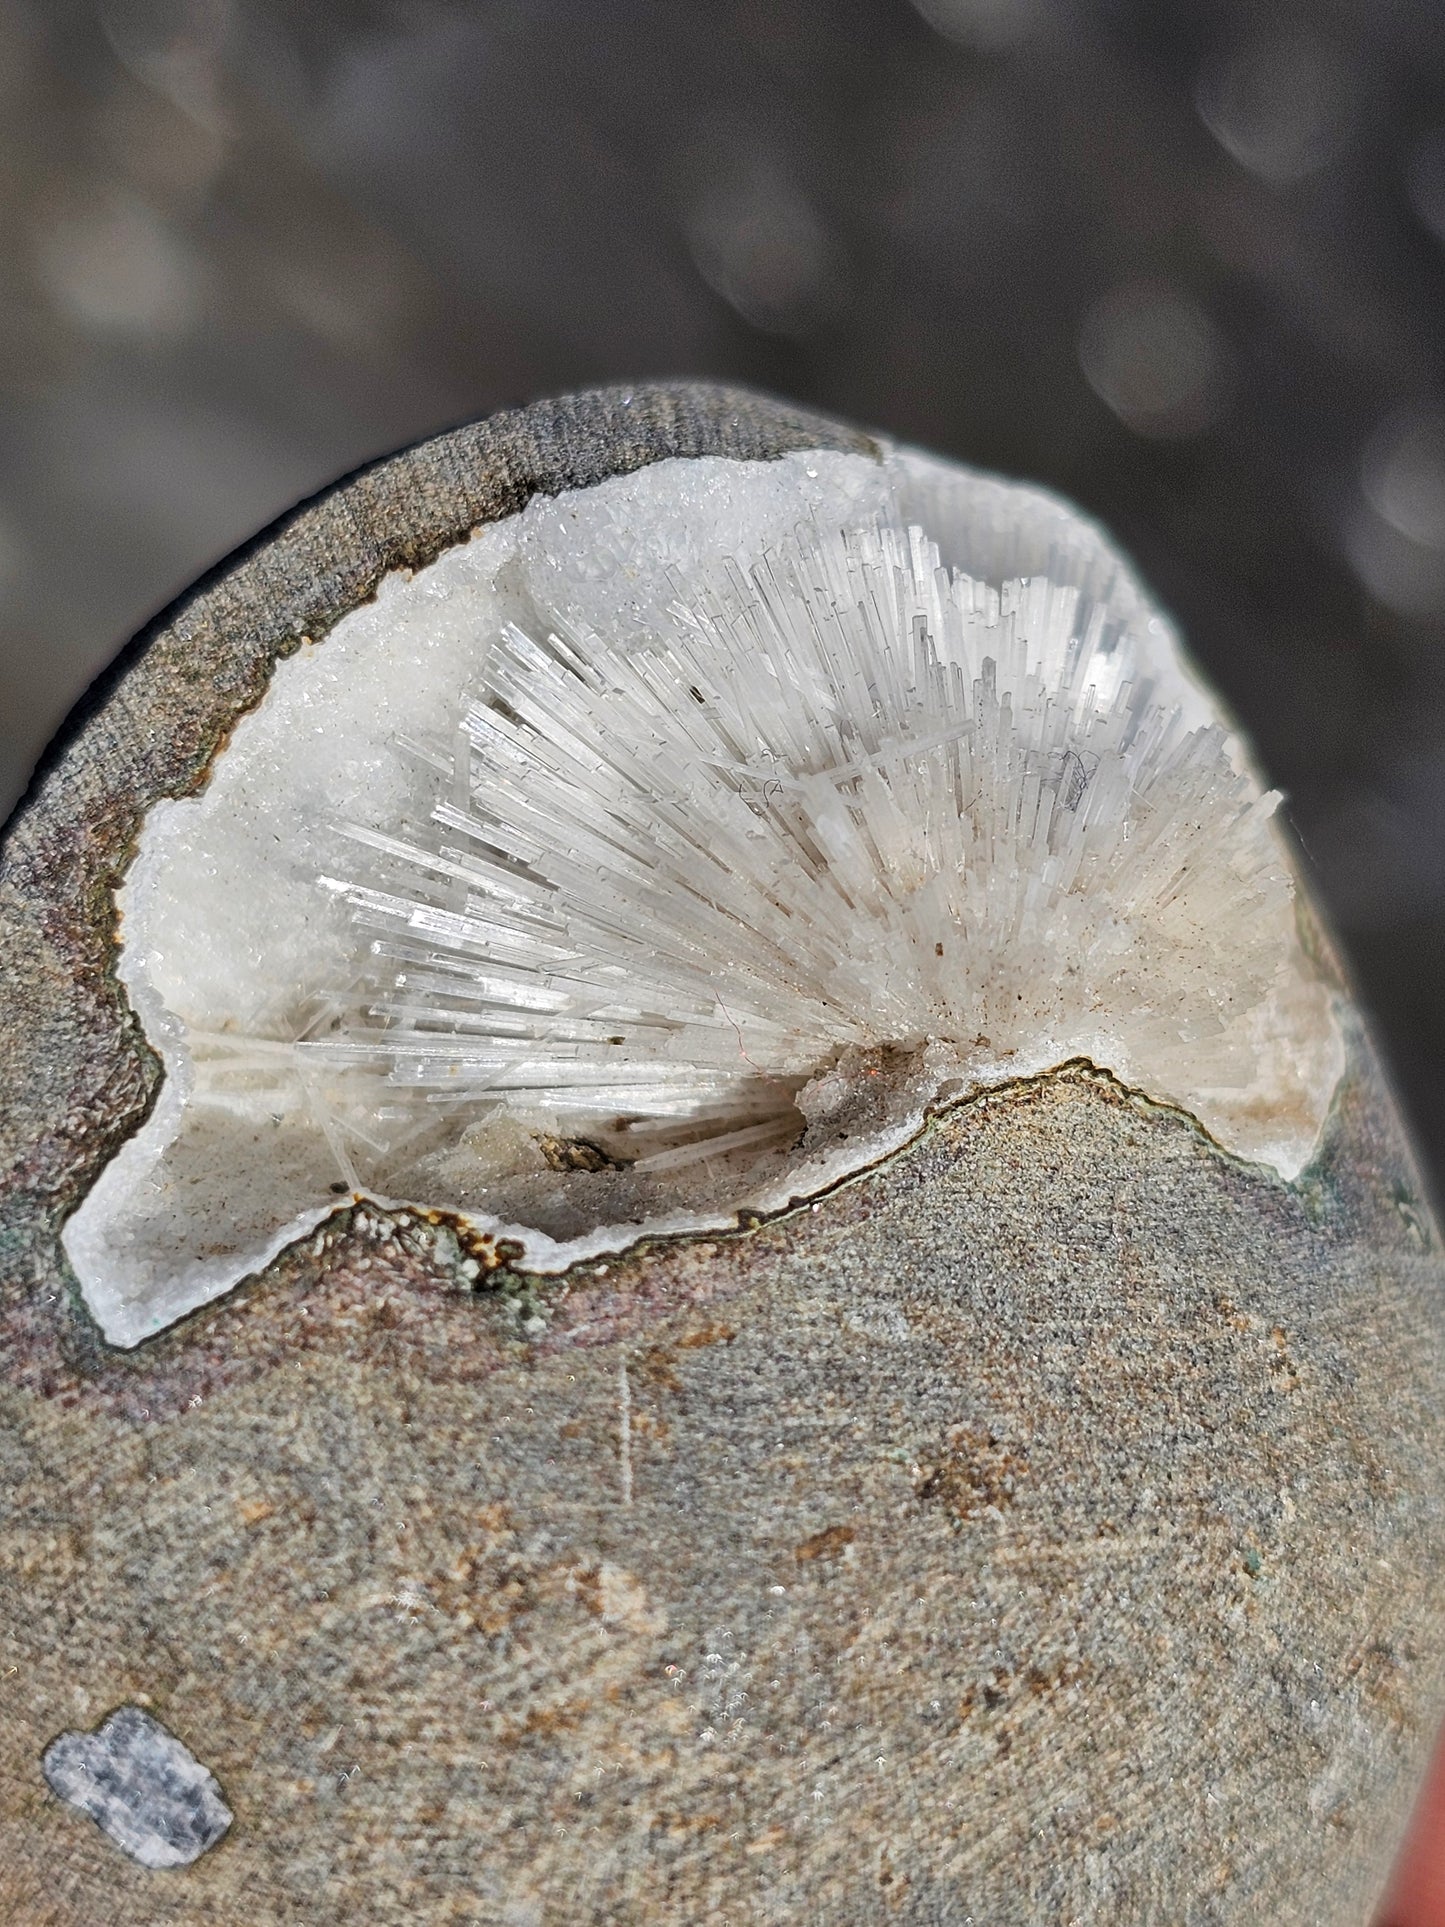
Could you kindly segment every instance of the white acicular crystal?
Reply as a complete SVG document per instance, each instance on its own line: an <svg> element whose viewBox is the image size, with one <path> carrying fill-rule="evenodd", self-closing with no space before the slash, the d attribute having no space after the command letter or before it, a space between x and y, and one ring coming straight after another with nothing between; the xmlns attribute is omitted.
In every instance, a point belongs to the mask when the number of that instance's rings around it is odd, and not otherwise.
<svg viewBox="0 0 1445 1927"><path fill-rule="evenodd" d="M763 463L679 459L535 505L403 579L277 669L263 705L240 723L201 795L153 810L123 892L121 975L168 1075L153 1116L112 1162L66 1229L68 1253L107 1336L129 1345L249 1274L353 1192L456 1211L520 1241L528 1263L547 1270L659 1229L701 1228L808 1195L904 1141L930 1105L1082 1057L1195 1116L1229 1149L1293 1177L1310 1156L1344 1059L1329 993L1305 955L1274 807L1159 617L1095 529L1053 498L900 451L883 463L822 452Z"/></svg>

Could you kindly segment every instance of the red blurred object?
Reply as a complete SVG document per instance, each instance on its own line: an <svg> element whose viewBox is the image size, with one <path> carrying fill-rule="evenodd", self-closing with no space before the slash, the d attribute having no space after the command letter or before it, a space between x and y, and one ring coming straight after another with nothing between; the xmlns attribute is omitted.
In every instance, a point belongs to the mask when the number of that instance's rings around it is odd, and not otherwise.
<svg viewBox="0 0 1445 1927"><path fill-rule="evenodd" d="M1411 1819L1396 1867L1374 1927L1445 1927L1445 1732L1438 1740L1431 1766Z"/></svg>

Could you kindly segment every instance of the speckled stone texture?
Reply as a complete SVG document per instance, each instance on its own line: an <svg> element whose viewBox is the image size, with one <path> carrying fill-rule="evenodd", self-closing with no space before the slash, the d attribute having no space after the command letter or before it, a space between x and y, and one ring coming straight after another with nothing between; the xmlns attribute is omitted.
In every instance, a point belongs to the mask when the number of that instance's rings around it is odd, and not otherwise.
<svg viewBox="0 0 1445 1927"><path fill-rule="evenodd" d="M147 801L189 787L302 618L308 538L284 530L174 615L63 751L11 838L0 906L6 1159L0 1477L0 1918L24 1924L513 1923L740 1921L1363 1923L1383 1879L1445 1690L1443 1262L1394 1113L1360 1034L1320 1157L1293 1186L1227 1157L1185 1119L1080 1066L959 1106L881 1168L770 1224L641 1250L545 1286L504 1272L470 1291L449 1225L350 1211L230 1298L123 1355L98 1341L55 1254L55 1225L150 1087L107 976L108 889ZM196 1746L236 1815L226 1838L184 1871L139 1868L45 1786L45 1747L132 1702ZM450 446L448 476L569 428L573 477L607 473L609 437L645 414L615 467L685 449L751 454L855 438L748 399L642 390L517 417ZM315 509L318 628L394 559L428 550L441 498L400 485L426 451L348 486L374 502L377 476L401 477L353 560L347 491ZM482 500L519 505L526 469L450 502L450 540Z"/></svg>

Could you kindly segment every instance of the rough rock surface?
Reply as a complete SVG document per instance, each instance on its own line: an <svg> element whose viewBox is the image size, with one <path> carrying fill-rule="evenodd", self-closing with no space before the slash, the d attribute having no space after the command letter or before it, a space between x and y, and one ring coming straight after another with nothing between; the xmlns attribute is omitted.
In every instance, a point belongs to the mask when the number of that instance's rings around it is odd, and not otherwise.
<svg viewBox="0 0 1445 1927"><path fill-rule="evenodd" d="M359 1905L373 1921L754 1920L1362 1922L1401 1823L1441 1689L1439 1263L1367 1085L1353 1085L1312 1182L1295 1191L1223 1158L1188 1124L1080 1071L964 1106L890 1164L790 1219L589 1269L548 1299L459 1290L444 1237L355 1219L236 1298L79 1379L46 1354L39 1314L10 1328L19 1385L5 1395L1 1579L7 1610L0 1912L21 1922L330 1920ZM169 1725L197 1736L242 1820L173 1894L49 1799L36 1766L56 1729L144 1689Z"/></svg>
<svg viewBox="0 0 1445 1927"><path fill-rule="evenodd" d="M182 1742L138 1706L117 1708L93 1733L62 1732L46 1750L41 1764L48 1784L57 1796L90 1816L119 1847L144 1868L155 1869L187 1866L219 1841L234 1820L215 1779Z"/></svg>
<svg viewBox="0 0 1445 1927"><path fill-rule="evenodd" d="M151 1076L105 974L110 879L147 800L197 782L232 710L255 698L292 616L264 628L268 550L182 608L58 758L5 858L0 1083L7 1092L0 1331L0 1916L23 1924L649 1921L1361 1923L1383 1879L1445 1690L1443 1261L1390 1103L1360 1035L1318 1160L1291 1186L1226 1156L1191 1123L1079 1065L960 1106L882 1167L772 1222L583 1267L546 1288L501 1269L477 1292L449 1224L355 1208L223 1302L123 1355L98 1341L55 1254L66 1203L145 1102ZM166 1727L194 1738L240 1816L221 1849L164 1878L126 1859L47 1790L40 1761L56 1736L143 1696ZM636 398L705 448L747 420L751 455L769 453L767 405ZM582 464L604 473L617 400L576 405ZM301 593L278 563L278 609ZM780 438L826 433L781 416ZM218 690L229 635L241 666Z"/></svg>

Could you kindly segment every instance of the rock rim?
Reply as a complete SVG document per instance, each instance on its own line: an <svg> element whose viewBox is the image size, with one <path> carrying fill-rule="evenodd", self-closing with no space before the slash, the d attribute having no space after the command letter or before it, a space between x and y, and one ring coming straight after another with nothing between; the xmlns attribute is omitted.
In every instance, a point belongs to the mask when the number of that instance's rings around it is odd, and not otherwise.
<svg viewBox="0 0 1445 1927"><path fill-rule="evenodd" d="M1351 1019L1349 1066L1316 1161L1291 1185L1226 1155L1190 1121L1082 1064L966 1102L878 1168L767 1224L639 1248L544 1284L501 1268L470 1289L464 1233L440 1215L350 1207L235 1293L125 1354L102 1343L58 1257L59 1223L154 1097L158 1070L114 980L114 889L149 805L194 790L279 659L406 569L531 499L678 454L766 459L810 446L874 453L862 433L741 392L684 384L607 391L513 412L372 466L276 525L157 619L76 712L8 828L0 864L0 1250L1 1666L13 1715L0 1742L0 1911L18 1922L373 1919L498 1921L741 1919L1359 1921L1380 1888L1445 1691L1445 1266L1408 1146L1363 1028ZM39 1762L56 1735L124 1703L148 1704L172 1731L198 1735L238 1817L223 1841L185 1872L135 1868L47 1792Z"/></svg>

